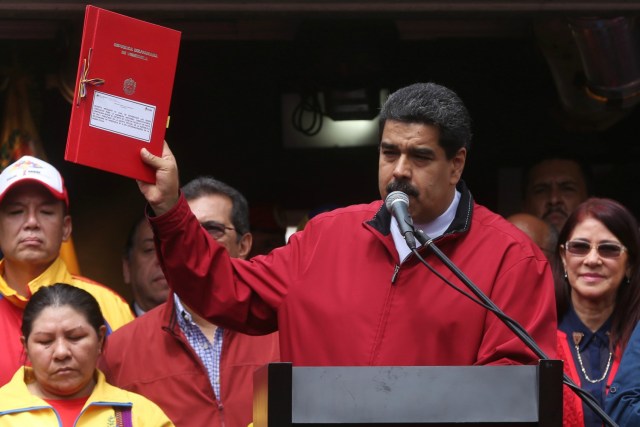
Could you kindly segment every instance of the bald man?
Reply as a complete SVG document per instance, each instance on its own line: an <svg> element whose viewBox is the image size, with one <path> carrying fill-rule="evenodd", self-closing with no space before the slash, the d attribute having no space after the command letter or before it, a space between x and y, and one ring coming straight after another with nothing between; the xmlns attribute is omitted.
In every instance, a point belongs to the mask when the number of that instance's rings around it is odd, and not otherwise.
<svg viewBox="0 0 640 427"><path fill-rule="evenodd" d="M507 220L528 235L545 254L550 262L553 258L557 241L557 232L555 228L543 220L531 214L525 213L517 213L508 217Z"/></svg>

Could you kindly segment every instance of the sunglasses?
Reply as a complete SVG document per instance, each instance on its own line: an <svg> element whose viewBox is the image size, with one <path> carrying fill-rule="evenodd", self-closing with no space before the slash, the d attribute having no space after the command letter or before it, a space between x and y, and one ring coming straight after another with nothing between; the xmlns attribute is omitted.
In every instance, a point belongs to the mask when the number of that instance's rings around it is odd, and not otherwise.
<svg viewBox="0 0 640 427"><path fill-rule="evenodd" d="M235 230L235 228L213 221L206 221L201 224L202 226L207 232L212 237L217 240L221 238L225 235L227 230Z"/></svg>
<svg viewBox="0 0 640 427"><path fill-rule="evenodd" d="M563 245L567 252L576 256L587 256L591 251L595 247L599 256L603 258L618 258L627 248L621 244L610 242L605 242L596 244L592 244L589 242L577 240L568 241Z"/></svg>

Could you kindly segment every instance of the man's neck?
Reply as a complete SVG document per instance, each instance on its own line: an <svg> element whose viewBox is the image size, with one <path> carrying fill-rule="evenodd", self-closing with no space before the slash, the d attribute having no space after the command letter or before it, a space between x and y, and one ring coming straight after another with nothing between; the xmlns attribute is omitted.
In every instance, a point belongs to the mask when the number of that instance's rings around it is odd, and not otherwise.
<svg viewBox="0 0 640 427"><path fill-rule="evenodd" d="M134 305L136 309L140 311L140 314L144 314L157 306L158 304L148 299L143 298L138 292L132 291L133 295Z"/></svg>
<svg viewBox="0 0 640 427"><path fill-rule="evenodd" d="M139 305L137 301L134 301L133 306L133 310L136 317L139 317L145 314L147 310L145 310Z"/></svg>
<svg viewBox="0 0 640 427"><path fill-rule="evenodd" d="M46 265L37 265L11 262L10 260L5 259L4 263L3 277L9 287L15 290L20 295L27 298L30 294L28 285L33 280L42 274L50 265L50 263Z"/></svg>

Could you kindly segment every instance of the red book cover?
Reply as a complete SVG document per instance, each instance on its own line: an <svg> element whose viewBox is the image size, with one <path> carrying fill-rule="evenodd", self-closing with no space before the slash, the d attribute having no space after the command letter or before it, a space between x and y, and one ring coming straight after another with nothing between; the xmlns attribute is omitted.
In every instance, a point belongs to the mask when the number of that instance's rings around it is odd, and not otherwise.
<svg viewBox="0 0 640 427"><path fill-rule="evenodd" d="M170 104L180 41L180 32L89 5L86 9L83 33L74 98L65 154L65 160L148 182L155 182L155 172L140 160L140 151L143 146L156 155L161 154L168 121Z"/></svg>

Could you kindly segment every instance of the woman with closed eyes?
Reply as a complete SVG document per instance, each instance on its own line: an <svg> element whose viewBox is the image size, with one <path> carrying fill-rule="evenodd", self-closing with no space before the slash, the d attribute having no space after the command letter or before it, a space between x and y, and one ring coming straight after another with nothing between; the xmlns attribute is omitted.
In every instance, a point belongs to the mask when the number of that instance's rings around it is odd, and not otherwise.
<svg viewBox="0 0 640 427"><path fill-rule="evenodd" d="M82 289L66 284L59 283L51 286L43 286L31 297L24 310L21 340L30 365L19 368L9 383L0 388L0 426L5 427L37 426L42 427L77 427L100 426L125 427L173 427L174 425L156 404L140 395L117 388L107 383L102 373L96 367L105 342L106 328L98 303L92 295Z"/></svg>
<svg viewBox="0 0 640 427"><path fill-rule="evenodd" d="M559 235L555 266L556 296L558 319L558 354L564 361L565 372L580 386L590 392L602 406L610 385L618 366L623 351L640 316L639 240L640 236L635 218L624 206L610 199L590 198L578 206L567 220ZM564 395L564 426L602 426L602 420L565 386Z"/></svg>

